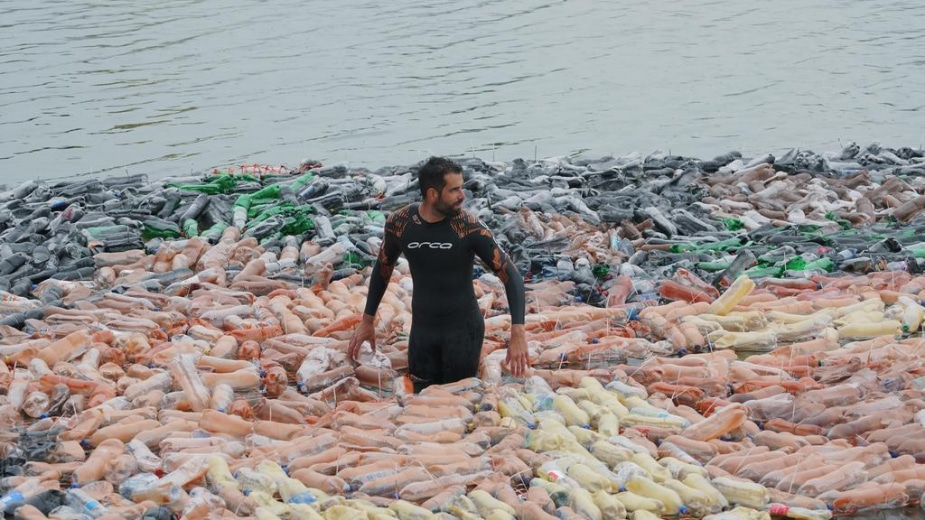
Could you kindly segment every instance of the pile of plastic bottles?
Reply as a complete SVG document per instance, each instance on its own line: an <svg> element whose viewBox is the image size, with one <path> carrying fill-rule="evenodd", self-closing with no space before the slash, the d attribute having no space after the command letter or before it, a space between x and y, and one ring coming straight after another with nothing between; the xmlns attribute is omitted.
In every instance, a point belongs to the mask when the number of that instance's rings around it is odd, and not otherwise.
<svg viewBox="0 0 925 520"><path fill-rule="evenodd" d="M27 518L451 518L644 518L686 516L714 518L814 518L915 505L925 491L922 333L925 242L921 237L923 153L917 150L851 147L827 156L803 151L745 160L733 153L708 161L658 154L594 160L560 159L506 164L464 159L469 209L490 226L527 280L527 336L532 366L526 380L513 380L503 366L508 318L503 285L482 271L473 282L487 325L480 378L409 393L405 380L412 285L406 262L400 262L378 316L379 349L348 361L345 347L365 301L368 268L376 257L387 213L418 199L414 166L368 170L307 163L297 169L255 167L151 182L141 176L59 183L28 182L0 194L0 389L0 506L8 517Z"/></svg>

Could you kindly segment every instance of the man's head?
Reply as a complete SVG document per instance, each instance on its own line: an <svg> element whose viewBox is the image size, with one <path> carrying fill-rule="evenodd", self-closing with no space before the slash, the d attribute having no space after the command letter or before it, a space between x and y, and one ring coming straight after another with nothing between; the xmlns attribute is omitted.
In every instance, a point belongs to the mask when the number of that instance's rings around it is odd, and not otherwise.
<svg viewBox="0 0 925 520"><path fill-rule="evenodd" d="M463 181L462 168L450 159L439 157L432 157L419 169L419 183L423 201L438 212L446 216L454 216L461 211L465 196L462 189Z"/></svg>

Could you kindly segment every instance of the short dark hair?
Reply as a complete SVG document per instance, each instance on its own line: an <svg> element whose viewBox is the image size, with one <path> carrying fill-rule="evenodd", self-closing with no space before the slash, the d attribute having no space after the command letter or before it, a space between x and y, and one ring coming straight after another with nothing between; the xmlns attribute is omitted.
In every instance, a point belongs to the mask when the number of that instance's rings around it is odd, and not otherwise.
<svg viewBox="0 0 925 520"><path fill-rule="evenodd" d="M426 198L426 193L429 188L435 188L440 194L446 183L444 176L449 173L462 174L462 168L455 162L447 158L432 156L420 168L418 174L420 191L423 198Z"/></svg>

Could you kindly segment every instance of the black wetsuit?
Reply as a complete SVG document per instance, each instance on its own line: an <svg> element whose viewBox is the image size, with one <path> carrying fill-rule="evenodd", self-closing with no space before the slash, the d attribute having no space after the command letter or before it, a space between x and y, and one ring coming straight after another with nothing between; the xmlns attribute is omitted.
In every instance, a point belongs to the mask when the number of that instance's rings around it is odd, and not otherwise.
<svg viewBox="0 0 925 520"><path fill-rule="evenodd" d="M399 255L404 254L409 263L413 281L412 324L408 350L409 370L416 392L430 384L444 384L477 375L484 334L484 321L477 304L472 281L474 256L478 256L504 283L513 324L524 324L525 302L523 279L506 254L499 247L490 231L473 215L463 212L435 223L426 222L418 212L419 204L412 204L392 213L387 219L383 243L372 273L365 313L374 317L384 293Z"/></svg>

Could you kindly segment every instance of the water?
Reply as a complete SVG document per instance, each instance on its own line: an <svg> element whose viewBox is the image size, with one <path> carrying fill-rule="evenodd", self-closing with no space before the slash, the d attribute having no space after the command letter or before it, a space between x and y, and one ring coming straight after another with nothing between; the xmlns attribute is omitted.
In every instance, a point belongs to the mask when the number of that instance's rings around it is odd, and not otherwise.
<svg viewBox="0 0 925 520"><path fill-rule="evenodd" d="M925 141L925 4L919 1L786 0L759 3L730 0L679 0L671 3L616 1L484 0L379 2L331 0L278 0L47 1L5 0L0 11L0 182L107 174L183 175L241 163L297 164L303 158L368 167L415 163L430 154L475 155L490 160L554 156L586 151L591 156L660 150L706 158L736 148L749 155L801 147L822 151L838 150L847 141L918 147Z"/></svg>

